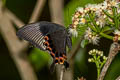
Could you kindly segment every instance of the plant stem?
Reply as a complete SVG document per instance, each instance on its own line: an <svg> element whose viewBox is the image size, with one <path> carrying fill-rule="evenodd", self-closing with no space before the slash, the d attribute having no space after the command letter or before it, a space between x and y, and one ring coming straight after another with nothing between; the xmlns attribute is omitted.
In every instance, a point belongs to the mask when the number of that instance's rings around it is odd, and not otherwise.
<svg viewBox="0 0 120 80"><path fill-rule="evenodd" d="M104 33L101 32L100 35L108 39L113 40L113 37Z"/></svg>
<svg viewBox="0 0 120 80"><path fill-rule="evenodd" d="M98 33L100 31L98 26L96 24L93 16L91 15L93 14L89 14L90 19L93 24L95 27Z"/></svg>
<svg viewBox="0 0 120 80"><path fill-rule="evenodd" d="M99 61L94 62L96 63L97 71L97 80L99 78L100 72L100 66L98 62Z"/></svg>
<svg viewBox="0 0 120 80"><path fill-rule="evenodd" d="M100 74L100 68L97 68L97 80L99 78Z"/></svg>
<svg viewBox="0 0 120 80"><path fill-rule="evenodd" d="M117 42L113 42L115 43L112 43L110 49L107 61L104 66L98 79L99 80L103 80L105 76L110 65L113 60L117 54L120 49L120 44L117 43Z"/></svg>
<svg viewBox="0 0 120 80"><path fill-rule="evenodd" d="M97 69L97 79L98 79L100 74L100 70L99 59L95 57L97 56L95 55L92 57L94 58Z"/></svg>

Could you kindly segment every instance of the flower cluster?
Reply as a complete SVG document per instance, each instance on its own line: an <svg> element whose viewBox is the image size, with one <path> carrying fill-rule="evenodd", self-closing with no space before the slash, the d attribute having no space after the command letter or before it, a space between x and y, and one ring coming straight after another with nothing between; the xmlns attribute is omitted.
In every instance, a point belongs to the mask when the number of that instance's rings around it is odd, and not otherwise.
<svg viewBox="0 0 120 80"><path fill-rule="evenodd" d="M96 45L98 44L96 43L98 43L100 38L99 35L98 35L93 32L92 31L88 26L88 29L86 30L84 38L88 40L90 44L91 43L92 43Z"/></svg>
<svg viewBox="0 0 120 80"><path fill-rule="evenodd" d="M96 54L100 56L103 56L103 51L100 51L96 49L91 50L89 51L89 55L96 55Z"/></svg>
<svg viewBox="0 0 120 80"><path fill-rule="evenodd" d="M103 60L105 60L106 61L107 60L107 57L106 56L103 56L103 51L99 51L100 50L94 49L89 51L89 55L95 56L94 58L90 58L88 59L88 62L95 62L96 59L97 59L97 57L100 59L100 58L103 58ZM99 63L101 60L99 60ZM95 57L96 57L96 58Z"/></svg>
<svg viewBox="0 0 120 80"><path fill-rule="evenodd" d="M105 36L103 35L106 34L108 35L109 34L104 32L108 32L106 31L111 29L108 29L109 26L109 28L114 27L113 30L113 31L117 29L118 30L119 30L118 28L120 25L120 2L117 0L106 0L102 3L98 4L88 4L84 6L86 7L81 7L77 8L76 12L75 13L72 18L72 25L70 29L70 33L74 34L74 31L76 35L75 36L79 35L77 33L78 29L77 31L78 28L84 26L82 27L86 26L89 28L86 30L85 37L83 37L89 41L89 42L94 44L98 44L100 37L104 37L108 38ZM105 28L106 26L107 28ZM111 37L107 37L109 38Z"/></svg>
<svg viewBox="0 0 120 80"><path fill-rule="evenodd" d="M93 58L89 58L88 61L88 62L92 62L96 64L97 69L98 73L98 77L99 77L100 71L107 60L107 57L103 55L103 51L100 51L96 49L91 50L89 51L89 55L93 56L91 57Z"/></svg>

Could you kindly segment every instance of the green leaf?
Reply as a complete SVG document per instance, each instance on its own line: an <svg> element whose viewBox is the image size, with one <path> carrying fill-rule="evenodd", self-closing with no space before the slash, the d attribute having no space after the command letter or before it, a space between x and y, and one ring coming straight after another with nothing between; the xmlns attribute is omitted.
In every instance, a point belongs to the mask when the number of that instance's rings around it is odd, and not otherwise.
<svg viewBox="0 0 120 80"><path fill-rule="evenodd" d="M105 10L103 10L104 14L106 14L109 18L113 19L114 17Z"/></svg>
<svg viewBox="0 0 120 80"><path fill-rule="evenodd" d="M82 40L81 45L82 49L83 48L90 42L87 40Z"/></svg>
<svg viewBox="0 0 120 80"><path fill-rule="evenodd" d="M120 76L120 53L118 53L118 56L117 54L115 58L109 67L105 77L104 80L116 80L117 77Z"/></svg>
<svg viewBox="0 0 120 80"><path fill-rule="evenodd" d="M6 5L6 0L2 0L3 5Z"/></svg>
<svg viewBox="0 0 120 80"><path fill-rule="evenodd" d="M80 37L84 34L88 26L80 26L78 27L77 28L79 38Z"/></svg>
<svg viewBox="0 0 120 80"><path fill-rule="evenodd" d="M111 28L112 27L106 26L100 31L103 32L111 30Z"/></svg>
<svg viewBox="0 0 120 80"><path fill-rule="evenodd" d="M94 0L95 3L100 3L104 1L105 0Z"/></svg>
<svg viewBox="0 0 120 80"><path fill-rule="evenodd" d="M50 55L49 54L36 48L34 48L31 52L29 56L29 58L34 67L36 71L42 69L47 63L48 65L48 59L49 61Z"/></svg>
<svg viewBox="0 0 120 80"><path fill-rule="evenodd" d="M104 33L101 32L100 34L101 36L111 40L113 40L113 37Z"/></svg>

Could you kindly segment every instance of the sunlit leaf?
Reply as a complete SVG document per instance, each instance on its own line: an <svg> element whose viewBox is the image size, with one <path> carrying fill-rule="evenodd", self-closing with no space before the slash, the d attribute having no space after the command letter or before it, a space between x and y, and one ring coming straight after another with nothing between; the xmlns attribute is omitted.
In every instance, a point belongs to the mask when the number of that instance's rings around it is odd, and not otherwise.
<svg viewBox="0 0 120 80"><path fill-rule="evenodd" d="M51 56L47 53L36 48L32 50L29 56L29 58L31 61L36 70L39 70L43 68L41 67L43 67L47 64L50 57Z"/></svg>
<svg viewBox="0 0 120 80"><path fill-rule="evenodd" d="M90 42L87 40L82 40L81 45L82 49L83 48Z"/></svg>

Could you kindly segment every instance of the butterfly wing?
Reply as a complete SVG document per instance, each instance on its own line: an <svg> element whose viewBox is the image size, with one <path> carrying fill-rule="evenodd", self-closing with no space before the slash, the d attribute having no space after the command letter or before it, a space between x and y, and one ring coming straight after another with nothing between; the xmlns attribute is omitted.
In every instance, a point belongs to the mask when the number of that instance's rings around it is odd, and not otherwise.
<svg viewBox="0 0 120 80"><path fill-rule="evenodd" d="M30 42L30 43L36 47L42 49L40 50L45 50L45 46L43 44L44 40L44 36L40 30L39 28L40 28L39 24L37 23L35 24L29 24L24 26L18 30L17 35L19 37Z"/></svg>
<svg viewBox="0 0 120 80"><path fill-rule="evenodd" d="M60 30L50 34L50 39L51 37L52 42L54 45L55 50L59 53L66 53L66 30L62 29L64 30Z"/></svg>
<svg viewBox="0 0 120 80"><path fill-rule="evenodd" d="M72 49L72 42L71 35L68 34L66 38L66 43L69 49Z"/></svg>
<svg viewBox="0 0 120 80"><path fill-rule="evenodd" d="M66 43L70 49L72 46L71 42L71 38L69 37L67 32L65 28L65 27L62 26L54 23L47 22L43 21L45 22L40 22L26 25L19 29L17 33L17 36L23 39L28 41L36 47L42 50L47 51L48 51L53 58L54 59L54 63L56 63L63 64L68 62L64 61L65 59L66 61ZM46 37L47 35L47 40L45 39Z"/></svg>
<svg viewBox="0 0 120 80"><path fill-rule="evenodd" d="M44 21L41 22L35 23L26 25L19 29L17 33L17 36L23 39L28 41L33 45L38 48L42 50L46 50L46 46L42 44L45 42L44 38L45 36L60 30L65 28L63 27L62 26L57 24Z"/></svg>

